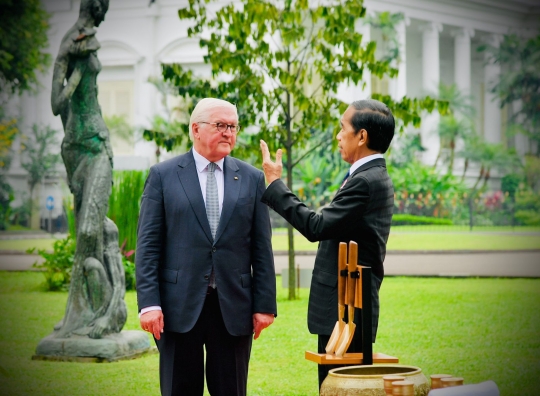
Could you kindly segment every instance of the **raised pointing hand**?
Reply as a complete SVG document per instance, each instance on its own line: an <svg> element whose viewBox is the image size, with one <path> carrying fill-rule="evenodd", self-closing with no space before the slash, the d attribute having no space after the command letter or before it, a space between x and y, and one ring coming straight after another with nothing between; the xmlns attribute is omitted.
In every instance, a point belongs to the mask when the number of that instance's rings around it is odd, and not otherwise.
<svg viewBox="0 0 540 396"><path fill-rule="evenodd" d="M260 140L260 144L262 155L263 162L262 163L263 172L264 172L267 183L269 184L276 180L281 178L283 165L282 164L282 150L278 149L276 153L276 162L273 162L271 159L268 147L264 140Z"/></svg>

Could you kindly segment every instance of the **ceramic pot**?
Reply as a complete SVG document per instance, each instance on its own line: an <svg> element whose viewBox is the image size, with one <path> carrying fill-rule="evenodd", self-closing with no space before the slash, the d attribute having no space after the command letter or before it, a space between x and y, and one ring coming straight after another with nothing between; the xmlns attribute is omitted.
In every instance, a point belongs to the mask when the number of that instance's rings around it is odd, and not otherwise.
<svg viewBox="0 0 540 396"><path fill-rule="evenodd" d="M414 383L415 396L426 396L429 391L429 384L427 379L420 368L414 366L410 366L395 364L378 364L374 365L366 365L342 367L330 370L328 375L321 387L320 396L385 396L384 384L383 377L389 375L399 375Z"/></svg>

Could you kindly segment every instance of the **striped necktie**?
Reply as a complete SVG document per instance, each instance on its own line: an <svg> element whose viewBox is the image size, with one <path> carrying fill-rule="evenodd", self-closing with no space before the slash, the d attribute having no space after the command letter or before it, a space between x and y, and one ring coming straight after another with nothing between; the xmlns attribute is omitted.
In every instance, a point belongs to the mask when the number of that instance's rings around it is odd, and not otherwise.
<svg viewBox="0 0 540 396"><path fill-rule="evenodd" d="M215 163L212 162L208 164L208 171L206 187L206 209L207 215L213 239L215 238L216 232L218 227L220 215L219 214L219 202L217 184L215 176L215 170L217 166Z"/></svg>
<svg viewBox="0 0 540 396"><path fill-rule="evenodd" d="M215 239L220 217L219 208L219 202L217 184L215 176L215 170L217 166L214 162L208 163L208 171L206 187L206 211L213 239ZM210 276L209 287L216 288L214 268L212 266L212 271Z"/></svg>

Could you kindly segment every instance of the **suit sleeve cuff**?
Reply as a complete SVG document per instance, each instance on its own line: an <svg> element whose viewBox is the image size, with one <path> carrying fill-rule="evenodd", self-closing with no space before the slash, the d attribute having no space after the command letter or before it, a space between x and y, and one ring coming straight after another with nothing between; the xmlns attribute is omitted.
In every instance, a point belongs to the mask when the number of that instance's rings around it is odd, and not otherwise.
<svg viewBox="0 0 540 396"><path fill-rule="evenodd" d="M139 314L139 318L144 314L151 311L155 311L157 310L161 311L161 307L159 306L150 306L142 309L141 310Z"/></svg>

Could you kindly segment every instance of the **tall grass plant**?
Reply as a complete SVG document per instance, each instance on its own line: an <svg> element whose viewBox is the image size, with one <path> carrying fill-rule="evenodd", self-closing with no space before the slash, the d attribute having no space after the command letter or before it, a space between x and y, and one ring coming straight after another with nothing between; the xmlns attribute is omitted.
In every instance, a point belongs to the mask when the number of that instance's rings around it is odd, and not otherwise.
<svg viewBox="0 0 540 396"><path fill-rule="evenodd" d="M125 243L123 248L124 252L136 249L137 227L141 198L147 174L147 171L141 171L131 170L129 171L114 171L112 192L109 199L109 204L108 217L114 221L119 230L119 242L121 246Z"/></svg>

